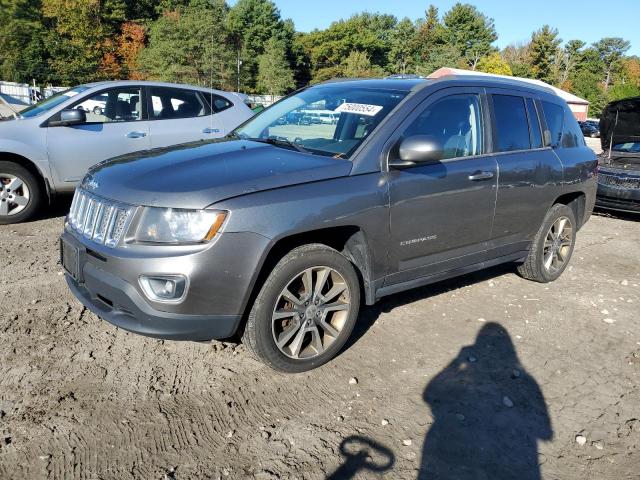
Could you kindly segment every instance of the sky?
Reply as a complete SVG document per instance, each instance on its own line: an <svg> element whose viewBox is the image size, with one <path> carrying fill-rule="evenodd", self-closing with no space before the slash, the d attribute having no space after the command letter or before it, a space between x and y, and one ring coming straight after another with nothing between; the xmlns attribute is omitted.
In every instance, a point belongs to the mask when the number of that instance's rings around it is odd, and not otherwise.
<svg viewBox="0 0 640 480"><path fill-rule="evenodd" d="M640 55L640 28L638 24L640 17L640 0L492 0L461 0L465 3L472 3L484 14L494 19L499 39L495 45L501 48L511 43L527 41L533 31L546 24L558 29L561 40L580 39L590 44L604 37L618 36L632 42L628 55ZM297 30L307 32L317 28L322 29L328 27L332 22L362 11L389 13L399 18L408 17L413 20L424 17L424 13L430 2L437 6L441 15L455 4L455 0L274 0L284 18L291 18L294 22ZM233 5L237 0L229 0L228 4Z"/></svg>

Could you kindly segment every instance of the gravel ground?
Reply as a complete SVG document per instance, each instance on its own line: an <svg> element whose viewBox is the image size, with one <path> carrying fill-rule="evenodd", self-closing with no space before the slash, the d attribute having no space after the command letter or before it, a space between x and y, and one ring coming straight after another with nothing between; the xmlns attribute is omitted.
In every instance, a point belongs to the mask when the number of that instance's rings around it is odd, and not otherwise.
<svg viewBox="0 0 640 480"><path fill-rule="evenodd" d="M238 479L463 478L640 479L640 221L635 217L594 216L580 233L571 266L556 283L543 285L522 280L509 265L391 297L364 311L353 340L338 358L319 370L297 375L277 374L251 359L241 345L217 342L206 344L158 341L127 333L97 318L81 306L67 290L58 261L58 238L65 204L50 218L0 229L0 479L180 479L229 478ZM478 468L492 473L480 476Z"/></svg>

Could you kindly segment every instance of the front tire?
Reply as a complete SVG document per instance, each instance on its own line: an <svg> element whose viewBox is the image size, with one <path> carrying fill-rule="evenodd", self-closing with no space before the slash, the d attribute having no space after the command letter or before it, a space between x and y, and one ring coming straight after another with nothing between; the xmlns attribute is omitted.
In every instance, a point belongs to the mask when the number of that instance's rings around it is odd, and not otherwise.
<svg viewBox="0 0 640 480"><path fill-rule="evenodd" d="M336 250L321 244L309 244L294 249L281 259L270 273L257 296L247 321L242 339L249 350L256 358L274 369L286 372L301 372L315 368L325 363L335 356L345 344L356 322L360 304L360 284L353 265Z"/></svg>
<svg viewBox="0 0 640 480"><path fill-rule="evenodd" d="M575 214L569 206L562 204L554 204L547 213L532 243L530 251L523 264L518 266L518 272L524 278L542 283L554 281L560 276L568 264L574 248L577 228Z"/></svg>
<svg viewBox="0 0 640 480"><path fill-rule="evenodd" d="M22 222L31 218L35 215L39 209L42 202L42 190L37 179L30 171L15 163L6 161L0 161L0 224L10 224Z"/></svg>

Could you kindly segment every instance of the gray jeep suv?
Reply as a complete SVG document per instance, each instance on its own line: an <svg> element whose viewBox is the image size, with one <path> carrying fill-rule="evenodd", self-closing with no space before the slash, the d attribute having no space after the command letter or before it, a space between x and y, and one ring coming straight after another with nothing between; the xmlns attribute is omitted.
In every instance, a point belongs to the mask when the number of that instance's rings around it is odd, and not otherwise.
<svg viewBox="0 0 640 480"><path fill-rule="evenodd" d="M281 100L221 140L199 142L116 158L93 167L77 189L61 240L61 255L69 287L81 302L100 317L124 329L157 338L204 341L240 335L250 351L271 367L286 371L302 371L319 366L337 354L353 330L361 303L370 305L386 295L505 262L517 262L520 275L539 282L553 281L564 271L571 256L577 232L591 214L596 192L596 161L566 103L549 90L512 80L482 77L447 77L436 80L364 80L331 82L304 89ZM328 109L336 114L337 123L304 122L300 119Z"/></svg>

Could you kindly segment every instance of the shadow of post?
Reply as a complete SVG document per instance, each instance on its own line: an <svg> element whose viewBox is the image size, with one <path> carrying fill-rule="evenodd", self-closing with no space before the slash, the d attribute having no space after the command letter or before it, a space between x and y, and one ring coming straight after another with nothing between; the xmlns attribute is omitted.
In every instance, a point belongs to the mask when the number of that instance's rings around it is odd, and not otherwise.
<svg viewBox="0 0 640 480"><path fill-rule="evenodd" d="M426 435L418 478L427 480L436 479L502 479L539 480L538 440L551 440L553 434L550 420L543 395L535 379L528 374L521 364L507 330L497 323L488 323L480 331L473 345L463 347L451 363L429 382L423 394L424 401L430 406L435 421Z"/></svg>
<svg viewBox="0 0 640 480"><path fill-rule="evenodd" d="M347 480L352 478L359 472L376 472L380 473L385 471L391 469L395 462L395 457L392 451L383 445L371 439L361 436L350 436L342 441L340 447L340 451L344 458L344 463L337 470L327 477L327 480Z"/></svg>

